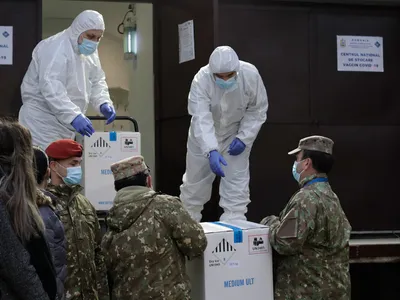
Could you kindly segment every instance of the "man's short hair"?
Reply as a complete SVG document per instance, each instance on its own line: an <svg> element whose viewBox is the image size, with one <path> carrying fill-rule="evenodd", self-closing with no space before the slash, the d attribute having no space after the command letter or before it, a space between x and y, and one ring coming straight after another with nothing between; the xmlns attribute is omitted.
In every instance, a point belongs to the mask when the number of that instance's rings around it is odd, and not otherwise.
<svg viewBox="0 0 400 300"><path fill-rule="evenodd" d="M48 157L45 152L41 148L37 147L33 147L34 152L33 167L35 171L36 179L37 184L42 184L47 171L49 166L49 161Z"/></svg>
<svg viewBox="0 0 400 300"><path fill-rule="evenodd" d="M310 158L312 162L313 168L319 173L323 173L328 174L331 170L333 166L334 162L334 157L330 154L324 152L309 150L303 150L303 154L302 159Z"/></svg>

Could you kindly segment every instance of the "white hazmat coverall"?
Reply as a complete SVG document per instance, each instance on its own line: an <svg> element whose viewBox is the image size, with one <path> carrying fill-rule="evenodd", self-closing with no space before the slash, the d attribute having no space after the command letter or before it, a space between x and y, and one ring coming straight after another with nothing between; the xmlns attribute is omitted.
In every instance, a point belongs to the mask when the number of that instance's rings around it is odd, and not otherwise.
<svg viewBox="0 0 400 300"><path fill-rule="evenodd" d="M112 106L104 73L101 66L97 49L93 54L86 56L80 54L78 48L78 37L87 30L104 30L105 26L102 15L97 12L88 10L78 15L69 28L40 42L34 49L30 65L21 85L22 100L23 104L19 113L19 122L31 131L33 144L45 149L52 142L59 139L74 139L75 133L71 123L78 115L86 113L89 102L98 113L102 104L107 103Z"/></svg>
<svg viewBox="0 0 400 300"><path fill-rule="evenodd" d="M211 150L218 150L227 162L227 167L223 166L225 177L221 177L220 192L220 206L225 210L219 220L224 221L235 219L246 220L247 206L250 202L249 194L249 157L253 143L262 125L267 120L268 100L266 90L261 77L255 66L239 60L234 50L226 46L216 48L211 55L208 65L200 69L193 79L188 100L188 112L192 116L187 145L186 171L183 177L183 182L180 188L181 192L180 197L185 207L194 219L200 223L204 206L210 199L215 176L210 167L208 155ZM214 73L226 73L237 71L237 81L236 85L226 90L219 87L215 81ZM240 155L232 156L228 154L230 144L237 137L247 146Z"/></svg>

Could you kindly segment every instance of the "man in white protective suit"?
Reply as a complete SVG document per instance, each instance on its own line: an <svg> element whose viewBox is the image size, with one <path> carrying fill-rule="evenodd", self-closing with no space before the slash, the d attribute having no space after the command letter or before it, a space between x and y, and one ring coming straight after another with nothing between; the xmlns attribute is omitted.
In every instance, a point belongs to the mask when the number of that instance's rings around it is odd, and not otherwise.
<svg viewBox="0 0 400 300"><path fill-rule="evenodd" d="M74 139L76 131L83 135L91 136L94 132L91 121L85 115L89 102L97 112L101 112L107 119L107 124L113 122L116 116L115 110L113 106L98 55L97 47L105 29L105 25L102 15L96 11L86 10L79 14L69 28L40 42L34 49L30 65L21 85L22 105L19 114L19 122L31 131L33 144L44 149L54 141L62 139Z"/></svg>
<svg viewBox="0 0 400 300"><path fill-rule="evenodd" d="M234 50L227 46L222 46L215 49L211 55L207 66L202 67L193 79L188 100L188 112L192 116L187 145L186 171L183 177L183 182L180 188L181 192L180 197L184 205L194 219L200 223L204 204L210 200L212 189L212 184L216 175L221 177L220 191L220 206L225 210L219 220L246 220L247 206L250 202L249 183L249 156L254 142L262 125L267 119L268 102L267 93L261 77L256 67L249 63L240 61Z"/></svg>

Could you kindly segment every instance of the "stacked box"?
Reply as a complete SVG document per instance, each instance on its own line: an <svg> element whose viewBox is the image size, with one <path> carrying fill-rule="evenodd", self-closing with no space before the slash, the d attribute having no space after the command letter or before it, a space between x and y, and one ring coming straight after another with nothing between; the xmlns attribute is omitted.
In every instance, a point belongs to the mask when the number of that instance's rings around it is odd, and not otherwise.
<svg viewBox="0 0 400 300"><path fill-rule="evenodd" d="M223 222L201 223L207 237L208 244L203 257L187 262L187 268L192 285L192 300L239 300L254 299L273 300L273 284L272 253L268 238L269 227L258 224L245 221L232 221L230 222Z"/></svg>
<svg viewBox="0 0 400 300"><path fill-rule="evenodd" d="M107 211L112 207L114 198L116 194L114 187L114 179L110 168L111 164L123 159L136 155L140 155L141 151L141 137L139 132L96 132L90 137L77 135L77 141L81 143L84 148L82 165L83 173L82 184L84 188L83 193L98 211Z"/></svg>

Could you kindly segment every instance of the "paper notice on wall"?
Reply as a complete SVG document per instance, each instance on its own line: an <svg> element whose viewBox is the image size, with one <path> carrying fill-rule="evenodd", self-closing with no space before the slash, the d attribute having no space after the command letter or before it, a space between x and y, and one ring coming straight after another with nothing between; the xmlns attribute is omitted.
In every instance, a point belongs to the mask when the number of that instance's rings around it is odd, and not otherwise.
<svg viewBox="0 0 400 300"><path fill-rule="evenodd" d="M384 72L383 57L383 37L359 36L337 36L337 64L338 71L363 72Z"/></svg>
<svg viewBox="0 0 400 300"><path fill-rule="evenodd" d="M193 19L182 24L178 24L179 38L179 63L182 63L195 59L195 55L194 32L194 24Z"/></svg>
<svg viewBox="0 0 400 300"><path fill-rule="evenodd" d="M13 27L11 26L0 26L0 65L12 65L13 63Z"/></svg>

